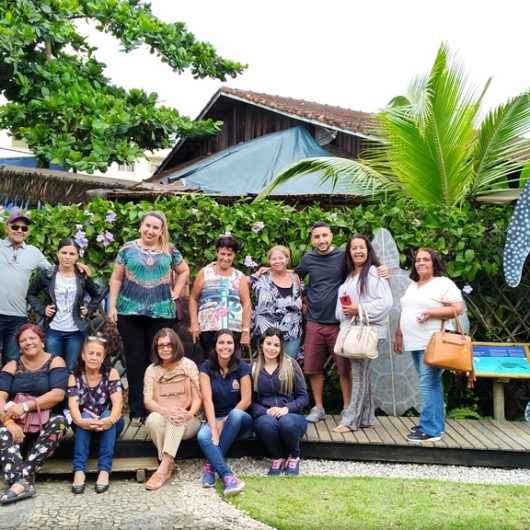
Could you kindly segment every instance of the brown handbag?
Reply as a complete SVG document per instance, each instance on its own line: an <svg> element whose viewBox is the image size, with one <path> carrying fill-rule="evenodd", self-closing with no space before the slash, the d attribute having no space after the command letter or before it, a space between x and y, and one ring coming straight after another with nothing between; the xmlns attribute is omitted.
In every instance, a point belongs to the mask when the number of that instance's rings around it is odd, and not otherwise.
<svg viewBox="0 0 530 530"><path fill-rule="evenodd" d="M473 354L471 337L464 334L459 321L455 314L454 320L457 332L455 333L445 331L445 321L442 322L440 331L434 333L431 338L424 353L424 363L431 366L469 374L473 374Z"/></svg>
<svg viewBox="0 0 530 530"><path fill-rule="evenodd" d="M184 373L170 374L169 376L163 374L155 384L155 401L161 406L165 408L170 409L177 407L188 410L192 402L192 396L191 381L188 375Z"/></svg>

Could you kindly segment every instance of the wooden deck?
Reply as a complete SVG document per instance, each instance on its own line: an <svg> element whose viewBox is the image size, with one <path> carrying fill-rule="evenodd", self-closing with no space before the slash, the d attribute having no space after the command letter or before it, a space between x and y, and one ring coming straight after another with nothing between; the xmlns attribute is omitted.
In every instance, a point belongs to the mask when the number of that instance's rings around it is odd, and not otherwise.
<svg viewBox="0 0 530 530"><path fill-rule="evenodd" d="M432 443L412 444L405 439L410 427L415 424L416 418L378 416L374 427L344 434L334 433L333 429L338 423L340 416L327 416L326 420L310 425L303 439L302 452L304 458L434 464L519 468L530 468L530 423L492 420L447 420L446 431L441 441ZM117 445L116 458L153 458L156 454L143 426L133 428L126 421L126 426ZM228 456L266 456L264 447L253 439L237 441ZM195 440L184 441L179 452L180 457L203 457ZM55 458L69 460L72 448L71 438L61 445Z"/></svg>

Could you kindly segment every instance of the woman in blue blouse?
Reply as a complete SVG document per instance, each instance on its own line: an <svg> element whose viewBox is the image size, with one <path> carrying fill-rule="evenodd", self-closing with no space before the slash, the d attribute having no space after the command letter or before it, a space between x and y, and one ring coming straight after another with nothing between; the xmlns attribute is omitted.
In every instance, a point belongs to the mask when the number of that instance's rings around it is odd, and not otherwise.
<svg viewBox="0 0 530 530"><path fill-rule="evenodd" d="M252 432L252 418L245 410L250 406L252 390L250 365L240 359L233 332L224 328L216 334L214 345L208 359L200 366L200 383L204 409L208 422L203 425L197 436L198 442L207 460L203 467L202 481L203 487L214 487L216 471L223 482L225 495L234 495L243 490L245 484L235 476L226 463L224 457L236 439Z"/></svg>
<svg viewBox="0 0 530 530"><path fill-rule="evenodd" d="M106 340L99 336L89 336L84 342L78 367L68 380L69 409L75 426L74 456L73 461L74 479L71 492L79 494L84 492L86 464L89 456L92 433L99 435L98 476L95 487L96 493L103 493L108 489L115 444L124 423L121 417L123 402L121 383L118 372L110 366L110 358L106 351Z"/></svg>
<svg viewBox="0 0 530 530"><path fill-rule="evenodd" d="M284 353L281 330L270 328L265 331L260 340L258 359L253 369L254 389L252 412L255 419L254 426L257 435L269 452L273 460L268 474L272 476L284 473L288 475L299 475L300 441L307 429L307 422L301 411L309 402L305 381L301 370L296 361Z"/></svg>

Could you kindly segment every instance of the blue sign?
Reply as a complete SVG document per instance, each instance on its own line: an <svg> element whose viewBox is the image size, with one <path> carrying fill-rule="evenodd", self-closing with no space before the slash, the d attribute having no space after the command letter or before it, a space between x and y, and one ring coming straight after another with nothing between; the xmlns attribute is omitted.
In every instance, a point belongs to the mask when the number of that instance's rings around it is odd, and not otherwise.
<svg viewBox="0 0 530 530"><path fill-rule="evenodd" d="M517 344L473 343L474 365L476 377L520 378L530 378L530 364L528 360L528 347L524 344Z"/></svg>

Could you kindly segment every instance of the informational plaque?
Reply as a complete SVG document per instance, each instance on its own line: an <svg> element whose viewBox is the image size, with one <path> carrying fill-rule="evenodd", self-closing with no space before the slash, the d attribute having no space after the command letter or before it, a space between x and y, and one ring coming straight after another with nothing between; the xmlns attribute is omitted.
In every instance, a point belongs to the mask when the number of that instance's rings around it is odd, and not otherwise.
<svg viewBox="0 0 530 530"><path fill-rule="evenodd" d="M474 366L475 373L477 377L484 377L514 379L530 379L530 368L528 344L524 343L501 343L473 342Z"/></svg>

